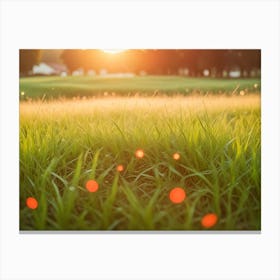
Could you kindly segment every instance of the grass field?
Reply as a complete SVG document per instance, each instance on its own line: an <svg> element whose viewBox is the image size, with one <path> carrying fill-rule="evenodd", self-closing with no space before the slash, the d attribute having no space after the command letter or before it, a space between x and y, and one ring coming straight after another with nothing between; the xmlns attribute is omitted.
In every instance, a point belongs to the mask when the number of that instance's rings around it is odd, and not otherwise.
<svg viewBox="0 0 280 280"><path fill-rule="evenodd" d="M47 98L68 97L111 96L133 96L138 95L145 96L168 95L180 94L181 95L189 95L193 93L203 95L212 93L237 94L242 90L252 93L260 93L260 79L225 79L197 78L190 78L174 76L148 76L144 77L120 78L90 77L42 77L20 78L20 92L24 92L24 96L21 96L21 99L39 98L49 99Z"/></svg>
<svg viewBox="0 0 280 280"><path fill-rule="evenodd" d="M215 213L219 221L210 229L219 230L259 230L261 226L261 190L260 95L246 93L245 96L220 96L216 95L188 97L125 97L89 98L85 100L63 100L20 102L20 230L202 230L201 219L206 213ZM73 84L63 83L61 78L35 78L33 86L30 82L33 78L21 79L20 90L26 93L25 97L41 97L54 86L57 95L65 96L74 94L73 85L76 81L80 91L81 81L92 81L93 90L105 90L104 84L98 88L98 78L71 79ZM180 187L186 191L186 199L181 203L173 204L168 196L174 187ZM35 197L38 201L38 208L33 210L26 207L26 197ZM90 193L85 187L88 180L95 180L99 185L98 191ZM235 88L237 82L241 87L249 81L235 80L230 86L225 84L228 90ZM212 80L205 88L212 91L218 81ZM134 152L141 148L144 152L144 158L137 158ZM168 88L163 81L155 80L159 87ZM130 87L141 87L141 80L146 78L138 78L139 83ZM93 92L85 82L85 92ZM118 165L123 165L124 170L120 172L116 169ZM173 153L179 153L180 159L173 159ZM259 81L250 80L251 87ZM203 81L196 80L196 84L203 85ZM186 85L182 83L177 86L183 89ZM107 86L106 91L111 92L111 87ZM72 89L63 91L63 87ZM120 84L119 89L126 87Z"/></svg>

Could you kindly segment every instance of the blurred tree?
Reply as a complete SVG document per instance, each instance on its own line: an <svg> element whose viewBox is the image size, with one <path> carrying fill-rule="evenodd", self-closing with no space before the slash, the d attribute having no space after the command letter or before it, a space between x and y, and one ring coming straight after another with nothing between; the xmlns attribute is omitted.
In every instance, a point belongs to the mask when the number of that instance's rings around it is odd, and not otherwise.
<svg viewBox="0 0 280 280"><path fill-rule="evenodd" d="M144 71L148 74L153 75L177 75L179 71L188 69L189 76L196 77L207 75L213 77L223 77L223 72L236 69L240 70L242 74L260 70L260 61L261 57L260 50L226 50L219 49L215 50L209 49L201 49L197 50L185 49L132 49L112 55L108 54L101 50L95 49L91 50L64 50L61 57L71 72L79 68L83 68L85 73L89 70L94 70L96 73L105 68L110 73L123 72L132 72L138 74Z"/></svg>
<svg viewBox="0 0 280 280"><path fill-rule="evenodd" d="M70 72L71 75L72 73L72 72L80 68L83 68L83 50L77 49L66 49L62 52L61 57L61 58L65 65L66 65Z"/></svg>
<svg viewBox="0 0 280 280"><path fill-rule="evenodd" d="M248 76L250 76L253 70L260 70L261 66L261 51L259 50L239 50L237 51L238 59L238 63L240 67L241 75L245 77Z"/></svg>
<svg viewBox="0 0 280 280"><path fill-rule="evenodd" d="M141 64L142 71L143 70L149 74L158 74L158 65L155 64L157 63L156 61L157 59L156 50L152 49L146 49L144 50L143 51L142 59Z"/></svg>
<svg viewBox="0 0 280 280"><path fill-rule="evenodd" d="M41 54L41 50L35 49L21 49L19 54L20 56L19 67L20 72L20 76L30 75L34 65L38 64L40 62Z"/></svg>
<svg viewBox="0 0 280 280"><path fill-rule="evenodd" d="M208 73L208 76L215 77L222 77L223 73L223 71L226 67L226 56L227 50L218 50L220 49L213 50L209 49L211 50L199 50L199 54L198 65L199 71L203 74L201 75L205 75L205 73ZM205 70L209 70L205 72L204 73Z"/></svg>
<svg viewBox="0 0 280 280"><path fill-rule="evenodd" d="M216 50L213 52L212 59L212 70L213 72L213 67L214 69L214 73L212 72L212 74L211 72L212 76L220 78L223 77L223 73L226 69L226 59L228 50Z"/></svg>
<svg viewBox="0 0 280 280"><path fill-rule="evenodd" d="M41 61L47 63L56 63L60 64L61 62L61 61L60 57L63 50L59 49L44 49L42 50L41 51Z"/></svg>
<svg viewBox="0 0 280 280"><path fill-rule="evenodd" d="M175 75L178 73L179 65L179 57L178 52L177 50L167 49L160 49L162 50L157 50L157 63L159 70L159 74L168 75Z"/></svg>
<svg viewBox="0 0 280 280"><path fill-rule="evenodd" d="M225 55L225 63L223 68L228 72L230 72L230 70L238 69L239 68L239 64L240 60L238 53L236 50L227 50L226 54Z"/></svg>
<svg viewBox="0 0 280 280"><path fill-rule="evenodd" d="M123 51L124 59L124 63L123 61L124 68L126 72L131 72L136 74L140 74L142 70L143 71L146 71L145 61L144 57L145 55L145 50L139 49L130 49L124 52Z"/></svg>
<svg viewBox="0 0 280 280"><path fill-rule="evenodd" d="M104 69L104 63L105 63L103 55L104 55L104 52L100 50L96 49L85 49L87 50L82 50L80 54L81 59L80 62L81 65L80 65L84 70L86 74L89 70L94 70L95 72L99 72L103 67Z"/></svg>
<svg viewBox="0 0 280 280"><path fill-rule="evenodd" d="M179 68L184 68L188 69L189 73L189 75L193 77L195 76L199 76L202 74L200 73L199 72L199 50L179 50Z"/></svg>

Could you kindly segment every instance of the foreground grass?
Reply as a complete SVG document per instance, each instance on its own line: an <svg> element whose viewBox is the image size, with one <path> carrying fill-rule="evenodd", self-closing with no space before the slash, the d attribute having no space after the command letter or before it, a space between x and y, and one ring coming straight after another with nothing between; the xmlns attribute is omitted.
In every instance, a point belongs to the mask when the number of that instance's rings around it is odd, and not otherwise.
<svg viewBox="0 0 280 280"><path fill-rule="evenodd" d="M260 216L261 205L260 166L260 97L255 95L238 97L118 98L110 98L74 101L36 102L21 102L20 107L20 230L40 229L44 230L202 230L200 222L202 217L209 212L216 213L219 218L215 230L259 230L261 225ZM186 190L187 199L182 204L173 204L169 199L169 193L171 189L179 186ZM90 178L99 182L99 190L89 194L84 185ZM26 207L25 201L28 196L36 197L40 206L34 211ZM135 150L140 148L144 150L145 156L141 159L135 158ZM124 165L124 171L120 173L115 170L118 164ZM181 155L180 160L173 160L172 155L176 152Z"/></svg>
<svg viewBox="0 0 280 280"><path fill-rule="evenodd" d="M174 95L174 93L184 95L189 95L193 93L204 95L211 93L226 93L231 95L233 93L238 94L242 90L250 92L260 92L260 79L222 79L200 78L189 78L177 76L151 76L141 77L124 78L92 77L42 77L20 78L20 91L26 94L20 98L23 100L29 99L53 98L64 97L69 98L80 96L80 97L103 96L136 96Z"/></svg>

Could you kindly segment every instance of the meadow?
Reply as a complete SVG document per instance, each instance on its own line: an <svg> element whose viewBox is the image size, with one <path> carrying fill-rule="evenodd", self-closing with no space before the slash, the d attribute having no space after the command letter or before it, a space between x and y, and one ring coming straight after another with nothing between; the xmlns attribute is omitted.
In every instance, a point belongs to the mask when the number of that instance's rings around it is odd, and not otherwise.
<svg viewBox="0 0 280 280"><path fill-rule="evenodd" d="M186 96L193 94L207 95L208 94L238 94L242 89L247 93L260 93L260 79L223 79L201 78L189 78L177 76L142 76L115 78L117 77L83 76L78 76L58 77L54 76L52 77L32 77L20 79L20 90L25 93L21 98L22 100L35 99L43 99L72 98L78 97L83 98L95 96L95 97L112 96L163 96L161 95L171 96L178 94Z"/></svg>
<svg viewBox="0 0 280 280"><path fill-rule="evenodd" d="M84 99L74 99L63 98L51 100L47 98L24 99L28 96L42 97L45 89L44 82L51 78L26 78L20 81L20 92L25 91L27 95L21 96L20 113L20 230L232 230L261 230L261 125L260 94L256 94L254 84L259 81L250 80L250 85L244 86L244 94L240 95L240 90L233 94L184 95L146 97L142 96L131 97L125 96L88 97ZM178 187L184 190L185 196L181 203L175 203L170 198L170 192ZM203 227L201 223L203 217L209 213L214 213L217 218L216 224L209 228ZM27 197L35 197L39 206L35 209L31 209L26 206ZM38 82L38 90L35 85L33 91L25 85L30 79ZM89 180L99 185L92 193L88 187ZM231 88L245 81L236 80L231 83ZM212 80L207 89L213 91L212 86L218 81Z"/></svg>

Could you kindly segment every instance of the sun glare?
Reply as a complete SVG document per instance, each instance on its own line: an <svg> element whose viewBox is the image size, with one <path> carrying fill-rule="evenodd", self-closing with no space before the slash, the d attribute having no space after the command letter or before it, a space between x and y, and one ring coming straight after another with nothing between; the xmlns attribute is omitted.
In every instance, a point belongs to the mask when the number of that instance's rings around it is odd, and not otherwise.
<svg viewBox="0 0 280 280"><path fill-rule="evenodd" d="M103 52L111 54L115 54L125 51L125 49L101 49Z"/></svg>

